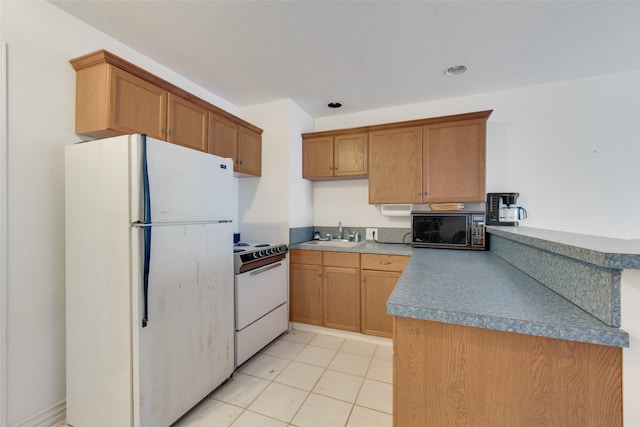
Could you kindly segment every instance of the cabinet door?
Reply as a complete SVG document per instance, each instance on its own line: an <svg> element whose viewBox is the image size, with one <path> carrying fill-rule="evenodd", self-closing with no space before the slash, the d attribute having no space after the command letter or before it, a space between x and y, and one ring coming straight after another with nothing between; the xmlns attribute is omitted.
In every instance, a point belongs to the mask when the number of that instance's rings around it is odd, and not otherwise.
<svg viewBox="0 0 640 427"><path fill-rule="evenodd" d="M324 326L327 327L357 332L360 332L360 317L359 313L360 303L360 286L359 282L360 270L355 268L348 268L324 266L323 288L324 306Z"/></svg>
<svg viewBox="0 0 640 427"><path fill-rule="evenodd" d="M291 321L323 326L322 282L322 267L318 265L300 264L291 264L290 271L290 319Z"/></svg>
<svg viewBox="0 0 640 427"><path fill-rule="evenodd" d="M327 137L307 138L303 139L303 144L302 148L303 152L303 171L302 169L303 178L324 178L333 177L334 173L334 160L333 137L329 136Z"/></svg>
<svg viewBox="0 0 640 427"><path fill-rule="evenodd" d="M169 93L168 102L168 132L166 140L169 142L202 151L207 151L207 131L208 113L206 109L183 98Z"/></svg>
<svg viewBox="0 0 640 427"><path fill-rule="evenodd" d="M365 133L350 135L338 135L334 137L334 176L339 177L345 177L366 176L368 168L368 135Z"/></svg>
<svg viewBox="0 0 640 427"><path fill-rule="evenodd" d="M209 112L208 135L208 152L212 154L227 158L236 159L236 150L238 139L238 124L231 121L221 116L211 112Z"/></svg>
<svg viewBox="0 0 640 427"><path fill-rule="evenodd" d="M420 203L422 199L422 127L403 128L369 132L369 204L392 203Z"/></svg>
<svg viewBox="0 0 640 427"><path fill-rule="evenodd" d="M110 83L111 87L109 107L110 128L122 134L142 133L157 139L166 140L166 134L167 92L160 88L125 71L109 65L110 69ZM79 115L83 110L81 106L77 106Z"/></svg>
<svg viewBox="0 0 640 427"><path fill-rule="evenodd" d="M398 280L401 274L400 272L366 270L362 270L361 312L362 332L364 334L391 338L393 330L393 318L386 313L386 303Z"/></svg>
<svg viewBox="0 0 640 427"><path fill-rule="evenodd" d="M424 202L483 202L485 197L485 120L474 120L425 126L423 130L424 134L424 146L423 150L425 171L423 186L425 194Z"/></svg>
<svg viewBox="0 0 640 427"><path fill-rule="evenodd" d="M261 176L261 135L243 126L239 126L238 137L237 159L234 168L237 172L257 176Z"/></svg>

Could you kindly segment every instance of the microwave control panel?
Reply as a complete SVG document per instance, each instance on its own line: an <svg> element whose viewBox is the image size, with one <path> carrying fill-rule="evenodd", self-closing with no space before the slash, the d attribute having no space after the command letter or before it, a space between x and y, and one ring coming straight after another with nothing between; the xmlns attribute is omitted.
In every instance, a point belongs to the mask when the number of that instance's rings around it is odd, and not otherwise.
<svg viewBox="0 0 640 427"><path fill-rule="evenodd" d="M485 215L473 215L471 219L471 247L485 247Z"/></svg>

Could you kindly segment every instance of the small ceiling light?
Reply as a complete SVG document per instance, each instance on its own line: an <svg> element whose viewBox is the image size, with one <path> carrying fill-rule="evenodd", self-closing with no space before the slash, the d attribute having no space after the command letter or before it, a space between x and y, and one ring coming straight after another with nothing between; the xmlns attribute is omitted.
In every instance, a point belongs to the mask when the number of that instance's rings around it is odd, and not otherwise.
<svg viewBox="0 0 640 427"><path fill-rule="evenodd" d="M330 108L335 109L339 108L343 105L339 102L330 102L327 106Z"/></svg>
<svg viewBox="0 0 640 427"><path fill-rule="evenodd" d="M463 73L467 70L467 67L463 65L456 65L458 66L453 66L446 69L444 73L449 76L455 75L459 75Z"/></svg>

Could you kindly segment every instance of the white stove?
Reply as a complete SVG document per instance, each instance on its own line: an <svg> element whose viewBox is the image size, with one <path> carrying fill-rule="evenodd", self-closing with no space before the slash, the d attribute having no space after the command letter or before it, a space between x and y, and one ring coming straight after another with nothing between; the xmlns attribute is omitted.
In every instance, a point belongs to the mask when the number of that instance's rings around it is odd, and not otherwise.
<svg viewBox="0 0 640 427"><path fill-rule="evenodd" d="M288 329L289 314L288 309L288 287L287 278L288 266L287 257L288 247L284 244L262 244L238 243L234 246L235 297L235 367L239 366Z"/></svg>

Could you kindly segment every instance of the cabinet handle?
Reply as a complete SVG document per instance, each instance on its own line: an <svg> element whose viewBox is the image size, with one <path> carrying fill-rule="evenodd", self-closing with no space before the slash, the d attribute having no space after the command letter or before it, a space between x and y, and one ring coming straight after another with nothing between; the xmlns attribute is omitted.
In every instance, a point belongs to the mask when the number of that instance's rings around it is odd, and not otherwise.
<svg viewBox="0 0 640 427"><path fill-rule="evenodd" d="M389 261L388 261L380 261L380 264L385 265L389 265L393 263Z"/></svg>
<svg viewBox="0 0 640 427"><path fill-rule="evenodd" d="M162 133L166 133L165 134L169 131L165 128L163 128L162 131Z"/></svg>

